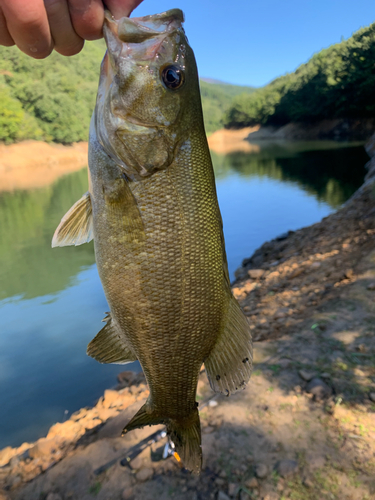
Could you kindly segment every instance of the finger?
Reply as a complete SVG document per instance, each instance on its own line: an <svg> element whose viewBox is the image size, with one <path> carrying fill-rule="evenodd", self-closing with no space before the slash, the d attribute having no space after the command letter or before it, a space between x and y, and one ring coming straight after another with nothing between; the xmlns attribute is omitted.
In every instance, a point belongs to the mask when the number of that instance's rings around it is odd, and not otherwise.
<svg viewBox="0 0 375 500"><path fill-rule="evenodd" d="M70 15L74 29L81 38L88 40L94 40L102 37L102 28L104 20L104 12L101 0L68 0Z"/></svg>
<svg viewBox="0 0 375 500"><path fill-rule="evenodd" d="M69 56L76 54L83 48L84 42L82 38L78 36L74 29L70 18L69 9L66 0L44 0L45 7L49 23L51 33L54 43L54 49L62 55Z"/></svg>
<svg viewBox="0 0 375 500"><path fill-rule="evenodd" d="M0 4L6 21L9 34L20 49L27 54L38 59L47 57L51 52L53 48L53 44L49 28L47 16L44 6L43 0L36 0L25 2L25 0L0 0Z"/></svg>
<svg viewBox="0 0 375 500"><path fill-rule="evenodd" d="M0 10L0 45L9 46L11 46L15 44L8 30L5 18L2 12L1 7Z"/></svg>
<svg viewBox="0 0 375 500"><path fill-rule="evenodd" d="M131 13L143 0L106 0L105 3L112 15L117 19L125 16L129 17Z"/></svg>

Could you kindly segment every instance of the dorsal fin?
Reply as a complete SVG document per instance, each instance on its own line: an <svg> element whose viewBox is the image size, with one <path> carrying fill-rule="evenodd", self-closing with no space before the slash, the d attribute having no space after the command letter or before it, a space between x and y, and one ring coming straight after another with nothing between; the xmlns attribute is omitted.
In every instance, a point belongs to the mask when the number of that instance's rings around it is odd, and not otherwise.
<svg viewBox="0 0 375 500"><path fill-rule="evenodd" d="M89 192L86 192L81 199L77 201L63 217L54 234L52 241L52 247L60 247L73 245L77 246L90 241L93 239L93 222L91 201Z"/></svg>
<svg viewBox="0 0 375 500"><path fill-rule="evenodd" d="M87 354L101 363L124 364L138 360L121 333L119 333L109 313L103 320L107 323L105 327L101 329L94 339L89 344L87 350Z"/></svg>

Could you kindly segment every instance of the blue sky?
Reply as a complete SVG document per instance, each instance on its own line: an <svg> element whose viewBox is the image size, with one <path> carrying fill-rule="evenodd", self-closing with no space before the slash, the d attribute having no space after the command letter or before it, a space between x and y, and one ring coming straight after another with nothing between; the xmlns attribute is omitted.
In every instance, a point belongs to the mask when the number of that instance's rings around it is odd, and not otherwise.
<svg viewBox="0 0 375 500"><path fill-rule="evenodd" d="M296 69L301 63L305 62L316 52L332 44L340 42L341 37L347 38L360 27L367 26L375 21L375 0L231 0L146 0L133 12L134 16L158 13L178 6L185 12L186 18L185 29L197 59L200 75L242 85L262 86L278 76Z"/></svg>

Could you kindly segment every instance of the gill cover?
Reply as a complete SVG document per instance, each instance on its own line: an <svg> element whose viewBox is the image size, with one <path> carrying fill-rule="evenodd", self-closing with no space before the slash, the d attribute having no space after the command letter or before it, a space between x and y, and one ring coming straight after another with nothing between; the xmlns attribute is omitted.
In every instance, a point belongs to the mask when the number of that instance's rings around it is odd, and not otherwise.
<svg viewBox="0 0 375 500"><path fill-rule="evenodd" d="M188 44L182 27L183 13L177 8L161 14L139 18L123 18L117 21L107 12L103 30L108 50L102 64L95 114L95 124L98 140L115 162L123 168L130 179L138 179L151 175L158 170L166 168L172 163L178 146L182 143L184 135L184 103L188 97L189 87L189 72L196 72L194 57ZM186 63L192 59L193 64Z"/></svg>

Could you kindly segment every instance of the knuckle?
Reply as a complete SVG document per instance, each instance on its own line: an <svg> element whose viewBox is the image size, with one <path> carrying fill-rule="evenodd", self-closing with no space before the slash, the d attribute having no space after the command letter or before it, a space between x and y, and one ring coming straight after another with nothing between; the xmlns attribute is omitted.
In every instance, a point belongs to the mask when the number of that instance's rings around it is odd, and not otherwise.
<svg viewBox="0 0 375 500"><path fill-rule="evenodd" d="M84 41L80 40L75 43L68 46L56 46L55 49L59 54L66 56L72 56L78 54L82 49L84 45Z"/></svg>

